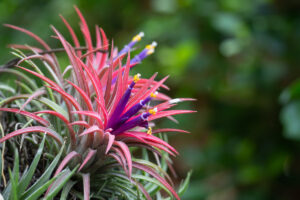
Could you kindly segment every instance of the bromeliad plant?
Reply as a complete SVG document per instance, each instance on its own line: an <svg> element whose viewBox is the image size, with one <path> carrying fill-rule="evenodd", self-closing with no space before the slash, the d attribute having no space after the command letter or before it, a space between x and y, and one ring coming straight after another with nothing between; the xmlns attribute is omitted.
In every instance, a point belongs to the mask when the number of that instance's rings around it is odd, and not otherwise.
<svg viewBox="0 0 300 200"><path fill-rule="evenodd" d="M10 187L6 187L6 197L10 198L25 199L32 196L39 198L40 194L49 200L59 193L64 198L77 197L87 199L105 199L109 198L118 199L145 199L169 197L179 199L179 196L187 186L187 180L176 193L170 176L166 173L167 169L172 169L172 165L169 155L176 156L177 152L166 140L165 132L188 132L183 130L168 128L161 129L155 128L154 120L166 117L172 120L174 115L194 112L189 110L171 110L177 103L194 99L184 98L173 99L158 91L162 88L169 89L164 84L168 77L155 82L156 74L149 78L141 78L140 73L130 77L130 69L154 52L156 41L146 47L131 59L130 55L134 45L145 35L141 32L133 38L131 42L119 51L113 46L113 42L109 43L104 31L96 26L96 43L94 47L86 21L79 10L75 8L81 21L81 29L85 42L85 47L81 47L78 39L73 30L65 19L61 17L72 37L74 46L67 42L60 32L52 26L53 31L63 47L62 49L52 49L36 35L24 29L10 25L5 25L23 32L37 40L45 48L21 45L12 45L19 59L16 65L19 69L0 69L0 73L10 73L19 77L18 85L24 93L4 98L0 101L0 111L25 116L25 120L22 124L22 128L13 131L0 138L2 144L8 141L41 141L38 152L45 151L49 164L44 166L47 176L42 175L43 180L39 179L29 187L29 182L18 189L19 175L11 173ZM56 55L60 51L65 52L70 63L61 73L63 67L59 65ZM31 55L23 54L20 49L32 51ZM20 181L29 176L26 170ZM38 134L28 135L28 133L45 133L47 137ZM18 163L14 163L14 172L18 167ZM42 61L39 67L34 61ZM28 73L37 78L28 78ZM38 158L32 169L36 169ZM18 158L17 151L14 158Z"/></svg>

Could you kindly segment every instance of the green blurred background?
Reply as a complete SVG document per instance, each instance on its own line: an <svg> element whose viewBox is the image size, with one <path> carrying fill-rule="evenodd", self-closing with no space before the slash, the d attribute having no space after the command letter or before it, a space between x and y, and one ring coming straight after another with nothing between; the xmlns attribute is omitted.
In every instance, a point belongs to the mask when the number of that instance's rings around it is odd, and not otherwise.
<svg viewBox="0 0 300 200"><path fill-rule="evenodd" d="M159 76L171 75L167 83L172 89L166 93L173 97L196 97L196 102L182 104L177 107L196 110L198 113L176 117L181 123L177 125L166 120L159 124L165 127L170 126L189 130L192 135L174 134L170 137L171 143L182 153L174 160L179 179L184 178L189 170L193 169L191 184L183 199L192 200L205 199L209 200L254 199L300 199L300 81L296 81L300 76L300 4L299 0L134 0L130 1L122 0L117 1L105 0L0 0L0 24L7 23L24 27L36 33L48 42L51 47L59 47L59 43L48 36L53 35L48 24L53 24L70 39L66 29L58 16L61 13L79 33L78 20L72 5L77 5L85 16L92 30L95 24L100 25L119 47L123 47L137 32L144 31L146 36L139 44L139 49L154 40L158 42L157 52L133 70L143 73L144 77L149 77L155 72L159 72ZM0 31L0 63L4 63L13 57L5 46L12 43L37 44L32 39L16 31L1 26Z"/></svg>

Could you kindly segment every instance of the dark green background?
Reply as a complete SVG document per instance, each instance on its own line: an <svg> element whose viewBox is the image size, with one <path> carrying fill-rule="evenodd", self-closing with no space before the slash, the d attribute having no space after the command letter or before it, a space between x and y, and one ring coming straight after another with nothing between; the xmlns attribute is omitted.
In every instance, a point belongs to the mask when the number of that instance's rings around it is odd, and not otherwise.
<svg viewBox="0 0 300 200"><path fill-rule="evenodd" d="M51 47L59 47L59 43L48 36L54 35L49 27L50 23L54 25L70 39L65 28L57 15L63 14L79 34L78 19L72 5L77 5L85 16L91 29L94 30L94 24L99 24L120 48L127 43L134 34L144 30L146 37L137 45L141 48L154 39L159 44L155 54L133 70L141 72L144 77L149 77L158 70L160 77L171 74L167 83L172 89L166 93L173 97L191 97L199 99L195 102L181 104L180 108L197 110L197 113L177 117L179 125L165 120L159 126L184 128L192 133L188 135L178 134L170 137L170 142L182 153L175 160L175 166L180 177L184 177L189 169L193 169L191 184L183 199L229 200L234 199L299 199L300 191L300 82L296 82L300 75L300 3L296 0L150 0L145 1L137 0L55 0L51 1L41 0L0 0L0 23L8 23L24 27L36 33L48 42ZM32 39L16 31L1 26L0 31L0 62L4 63L13 57L5 46L11 43L36 44ZM62 63L67 61L62 59Z"/></svg>

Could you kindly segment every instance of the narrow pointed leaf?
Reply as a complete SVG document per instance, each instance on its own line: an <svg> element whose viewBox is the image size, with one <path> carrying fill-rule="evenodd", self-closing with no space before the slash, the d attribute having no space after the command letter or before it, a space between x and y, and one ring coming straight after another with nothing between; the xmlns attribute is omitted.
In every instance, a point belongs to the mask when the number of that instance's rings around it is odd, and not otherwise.
<svg viewBox="0 0 300 200"><path fill-rule="evenodd" d="M106 133L105 137L106 135L106 139L108 136L108 141L107 146L105 152L106 155L109 151L115 139L115 135L109 134L111 133Z"/></svg>
<svg viewBox="0 0 300 200"><path fill-rule="evenodd" d="M82 171L80 170L85 166L87 162L89 162L92 157L94 156L97 151L95 150L90 150L89 152L82 163L78 170L78 171Z"/></svg>
<svg viewBox="0 0 300 200"><path fill-rule="evenodd" d="M114 141L114 145L117 145L122 151L125 157L127 162L126 162L128 166L129 176L130 177L131 177L132 171L132 165L131 154L129 149L126 144L120 141Z"/></svg>
<svg viewBox="0 0 300 200"><path fill-rule="evenodd" d="M40 144L38 149L35 154L35 156L32 162L31 163L29 170L24 174L20 180L19 185L19 192L22 194L28 186L36 170L37 164L38 166L39 161L44 149L44 145L46 137L46 135L45 134Z"/></svg>
<svg viewBox="0 0 300 200"><path fill-rule="evenodd" d="M89 174L85 174L81 175L83 176L83 182L84 196L84 200L89 200L90 198L90 174L88 173Z"/></svg>
<svg viewBox="0 0 300 200"><path fill-rule="evenodd" d="M63 187L75 173L77 171L78 167L76 167L71 171L68 169L61 172L59 177L57 179L52 185L50 192L45 196L45 200L50 200L54 198L59 192Z"/></svg>
<svg viewBox="0 0 300 200"><path fill-rule="evenodd" d="M0 108L0 111L11 112L18 114L20 114L31 118L35 120L41 124L45 126L49 126L49 122L41 117L38 116L32 113L26 111L22 111L18 109L12 108Z"/></svg>
<svg viewBox="0 0 300 200"><path fill-rule="evenodd" d="M175 191L164 178L163 178L156 172L151 168L143 165L139 163L135 162L133 162L133 167L144 171L150 174L151 175L160 182L164 185L168 192L169 191L170 191L174 197L178 200L180 200L179 196L178 195Z"/></svg>
<svg viewBox="0 0 300 200"><path fill-rule="evenodd" d="M63 140L61 136L53 130L51 129L39 126L35 126L33 127L29 127L17 130L4 136L5 137L0 138L0 143L1 143L15 136L27 133L36 132L43 132L48 134L52 137L58 142L61 144L63 143Z"/></svg>
<svg viewBox="0 0 300 200"><path fill-rule="evenodd" d="M55 173L54 172L54 176L58 175L69 162L75 157L80 157L80 154L76 153L78 152L73 151L71 152L62 160L60 165L58 167Z"/></svg>
<svg viewBox="0 0 300 200"><path fill-rule="evenodd" d="M51 163L47 168L39 179L23 194L22 193L22 198L26 198L27 197L36 191L37 191L40 186L46 184L47 181L49 181L49 179L52 173L56 167L60 159L62 154L65 147L65 145L64 143L60 150L56 157L55 157ZM46 189L48 188L47 186Z"/></svg>
<svg viewBox="0 0 300 200"><path fill-rule="evenodd" d="M55 177L54 177L43 184L39 185L41 187L36 188L25 200L35 200L40 199L40 198L51 184L59 177L57 176Z"/></svg>

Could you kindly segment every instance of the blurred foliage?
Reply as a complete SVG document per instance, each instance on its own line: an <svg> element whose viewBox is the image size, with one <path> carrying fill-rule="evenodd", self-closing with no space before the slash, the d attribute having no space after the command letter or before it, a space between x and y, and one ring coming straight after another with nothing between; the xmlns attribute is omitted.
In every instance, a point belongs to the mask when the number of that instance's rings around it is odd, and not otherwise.
<svg viewBox="0 0 300 200"><path fill-rule="evenodd" d="M1 0L0 5L0 22L23 26L44 38L53 32L45 24L54 24L61 31L67 33L58 16L61 12L74 26L77 21L72 5L76 4L82 11L90 24L99 24L114 40L115 44L124 45L135 34L143 30L147 36L138 46L142 47L153 40L157 41L159 45L155 54L143 62L143 67L133 69L148 77L157 70L161 77L171 73L168 83L172 89L169 93L171 97L193 97L199 100L195 103L181 105L187 108L198 110L197 114L176 117L184 127L193 133L187 136L179 135L171 137L171 143L177 147L182 156L175 159L177 170L182 178L191 167L194 171L191 181L191 185L183 199L222 199L298 199L300 174L300 82L295 81L300 77L300 15L300 3L296 0L217 0L213 1L197 0L148 0L144 1L134 0L130 1L88 0L54 0L50 1L38 0ZM0 60L3 64L10 58L4 46L10 43L22 43L35 44L32 40L20 33L4 28L0 28ZM54 47L58 47L58 42L54 39L48 42ZM172 123L165 121L161 123Z"/></svg>

